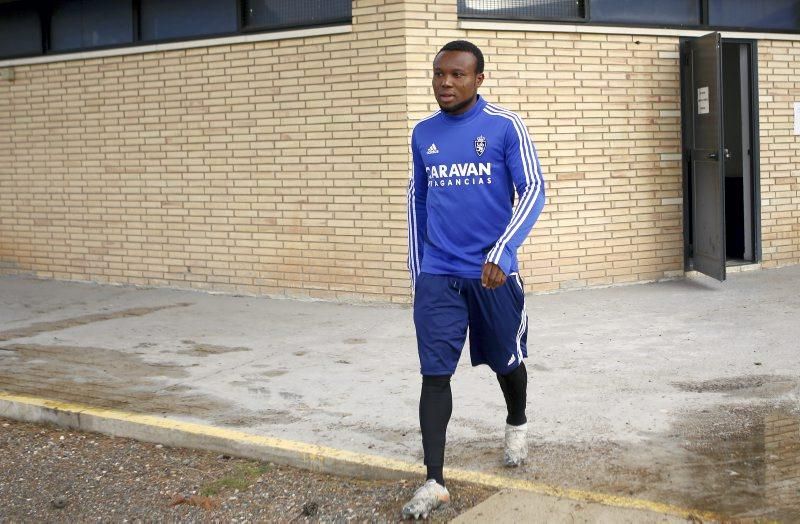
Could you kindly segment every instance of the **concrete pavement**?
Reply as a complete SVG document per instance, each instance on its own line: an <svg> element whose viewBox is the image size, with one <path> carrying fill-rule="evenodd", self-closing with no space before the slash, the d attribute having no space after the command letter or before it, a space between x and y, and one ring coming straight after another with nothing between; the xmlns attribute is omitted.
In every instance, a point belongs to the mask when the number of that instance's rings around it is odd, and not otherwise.
<svg viewBox="0 0 800 524"><path fill-rule="evenodd" d="M723 284L701 277L660 283L529 296L529 405L531 464L517 471L500 467L504 405L496 380L486 367L472 368L464 354L453 384L454 412L448 435L448 465L461 471L579 492L617 496L737 516L756 514L782 518L783 512L797 509L797 501L767 496L771 459L763 450L774 420L793 423L797 415L800 325L800 267L735 273ZM410 308L354 305L207 294L196 292L43 281L20 277L0 277L0 391L152 416L414 464L422 460L417 427L418 367Z"/></svg>

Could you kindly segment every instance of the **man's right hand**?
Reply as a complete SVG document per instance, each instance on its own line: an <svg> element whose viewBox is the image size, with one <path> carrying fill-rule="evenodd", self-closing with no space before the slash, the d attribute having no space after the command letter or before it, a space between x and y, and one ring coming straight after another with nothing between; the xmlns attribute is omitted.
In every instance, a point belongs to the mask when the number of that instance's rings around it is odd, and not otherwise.
<svg viewBox="0 0 800 524"><path fill-rule="evenodd" d="M498 265L488 262L484 264L482 271L481 282L483 287L489 289L495 289L505 284L506 280L506 275Z"/></svg>

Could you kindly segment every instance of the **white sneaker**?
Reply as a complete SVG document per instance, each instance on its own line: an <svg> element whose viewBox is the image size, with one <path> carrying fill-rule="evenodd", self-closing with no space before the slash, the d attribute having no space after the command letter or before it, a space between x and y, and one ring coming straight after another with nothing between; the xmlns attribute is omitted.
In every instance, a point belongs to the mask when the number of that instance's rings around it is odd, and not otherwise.
<svg viewBox="0 0 800 524"><path fill-rule="evenodd" d="M417 519L421 518L425 519L434 510L450 502L450 496L448 490L433 479L428 479L424 485L417 489L412 498L402 509L402 515L403 519Z"/></svg>
<svg viewBox="0 0 800 524"><path fill-rule="evenodd" d="M505 443L504 462L506 467L519 467L524 463L528 456L527 433L527 423L519 426L506 425L505 434Z"/></svg>

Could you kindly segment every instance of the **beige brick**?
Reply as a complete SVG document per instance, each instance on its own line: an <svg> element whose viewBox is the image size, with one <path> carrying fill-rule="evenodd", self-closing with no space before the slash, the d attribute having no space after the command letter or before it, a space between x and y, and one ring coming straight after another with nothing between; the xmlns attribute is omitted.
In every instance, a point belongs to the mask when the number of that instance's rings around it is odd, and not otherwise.
<svg viewBox="0 0 800 524"><path fill-rule="evenodd" d="M521 269L532 292L656 279L682 272L682 185L680 163L680 104L676 37L457 30L456 0L413 1L354 0L353 32L347 34L22 66L14 83L0 83L0 160L12 170L0 193L0 219L0 269L11 266L48 277L337 299L409 301L405 263L405 191L408 159L407 138L415 121L436 109L430 93L430 63L437 46L449 39L467 36L485 48L488 74L482 95L520 113L537 145L547 184L548 203L532 236L520 249ZM792 134L792 101L796 99L798 42L759 41L762 222L764 268L800 262L800 227L797 140Z"/></svg>

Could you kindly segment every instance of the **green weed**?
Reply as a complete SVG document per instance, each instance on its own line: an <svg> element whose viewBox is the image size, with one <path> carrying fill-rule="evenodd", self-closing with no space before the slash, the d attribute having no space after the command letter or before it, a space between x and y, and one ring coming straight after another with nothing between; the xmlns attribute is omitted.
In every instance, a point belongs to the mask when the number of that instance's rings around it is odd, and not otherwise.
<svg viewBox="0 0 800 524"><path fill-rule="evenodd" d="M201 487L199 494L207 497L216 495L222 491L228 490L232 491L236 490L243 491L247 489L258 477L270 470L269 465L249 463L251 464L240 464L235 466L234 470L229 473L225 476Z"/></svg>

